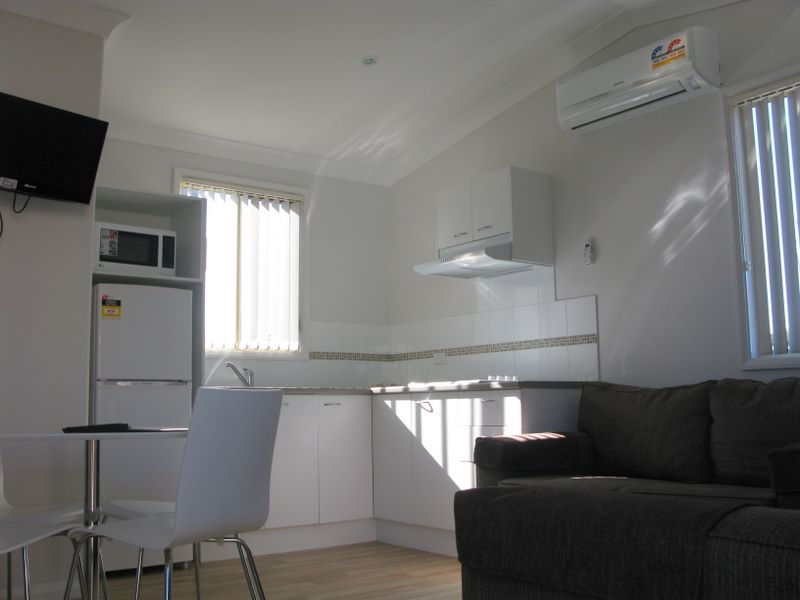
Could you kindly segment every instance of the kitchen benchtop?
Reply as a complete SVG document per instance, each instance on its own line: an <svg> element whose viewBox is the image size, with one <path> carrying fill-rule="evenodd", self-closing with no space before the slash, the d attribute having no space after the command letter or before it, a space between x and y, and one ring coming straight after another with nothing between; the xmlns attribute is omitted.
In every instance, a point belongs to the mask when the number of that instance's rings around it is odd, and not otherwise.
<svg viewBox="0 0 800 600"><path fill-rule="evenodd" d="M290 387L282 388L285 395L359 395L451 391L486 391L508 389L578 389L585 383L581 381L527 381L463 380L461 381L415 382L404 384L380 384L366 388L308 387Z"/></svg>

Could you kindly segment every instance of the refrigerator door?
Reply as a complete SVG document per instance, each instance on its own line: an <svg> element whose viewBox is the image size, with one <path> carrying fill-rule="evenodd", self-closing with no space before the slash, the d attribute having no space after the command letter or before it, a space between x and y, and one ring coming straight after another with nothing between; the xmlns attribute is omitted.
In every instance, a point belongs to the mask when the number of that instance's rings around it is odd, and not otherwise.
<svg viewBox="0 0 800 600"><path fill-rule="evenodd" d="M93 313L93 363L95 380L191 380L192 328L192 291L183 289L125 284L99 284L94 286Z"/></svg>

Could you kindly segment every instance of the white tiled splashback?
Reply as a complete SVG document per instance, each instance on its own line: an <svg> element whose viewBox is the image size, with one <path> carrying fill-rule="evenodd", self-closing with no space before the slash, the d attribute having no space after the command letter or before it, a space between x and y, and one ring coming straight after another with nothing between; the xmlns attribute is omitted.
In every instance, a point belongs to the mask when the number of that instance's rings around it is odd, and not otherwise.
<svg viewBox="0 0 800 600"><path fill-rule="evenodd" d="M255 370L257 384L277 386L365 387L372 384L486 378L496 376L515 376L521 380L594 380L599 379L596 296L559 300L555 299L552 269L542 269L475 281L476 312L468 314L388 326L330 322L311 322L304 328L303 338L309 359L250 359L241 355L234 357L209 357L206 361L206 385L237 384L236 377L224 365L226 359Z"/></svg>

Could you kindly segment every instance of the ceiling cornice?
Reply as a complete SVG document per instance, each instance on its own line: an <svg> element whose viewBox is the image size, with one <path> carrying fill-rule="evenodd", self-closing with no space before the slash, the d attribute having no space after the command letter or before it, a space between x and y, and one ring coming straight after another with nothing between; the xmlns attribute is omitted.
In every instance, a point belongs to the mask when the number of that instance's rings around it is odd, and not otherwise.
<svg viewBox="0 0 800 600"><path fill-rule="evenodd" d="M0 10L18 14L27 17L76 30L97 35L106 40L117 26L130 18L127 14L82 2L59 0L0 0Z"/></svg>
<svg viewBox="0 0 800 600"><path fill-rule="evenodd" d="M384 173L358 165L339 161L234 141L175 130L134 122L111 119L107 138L179 151L204 155L219 158L331 177L387 187L391 184Z"/></svg>

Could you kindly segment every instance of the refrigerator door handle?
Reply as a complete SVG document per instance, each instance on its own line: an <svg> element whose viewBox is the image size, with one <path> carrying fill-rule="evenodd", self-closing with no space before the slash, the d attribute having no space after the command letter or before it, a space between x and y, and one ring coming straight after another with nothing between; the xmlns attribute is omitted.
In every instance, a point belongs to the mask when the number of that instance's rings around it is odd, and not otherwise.
<svg viewBox="0 0 800 600"><path fill-rule="evenodd" d="M162 386L184 386L190 384L191 380L107 380L97 379L97 383L101 385L108 386L130 387L143 386L155 387Z"/></svg>

